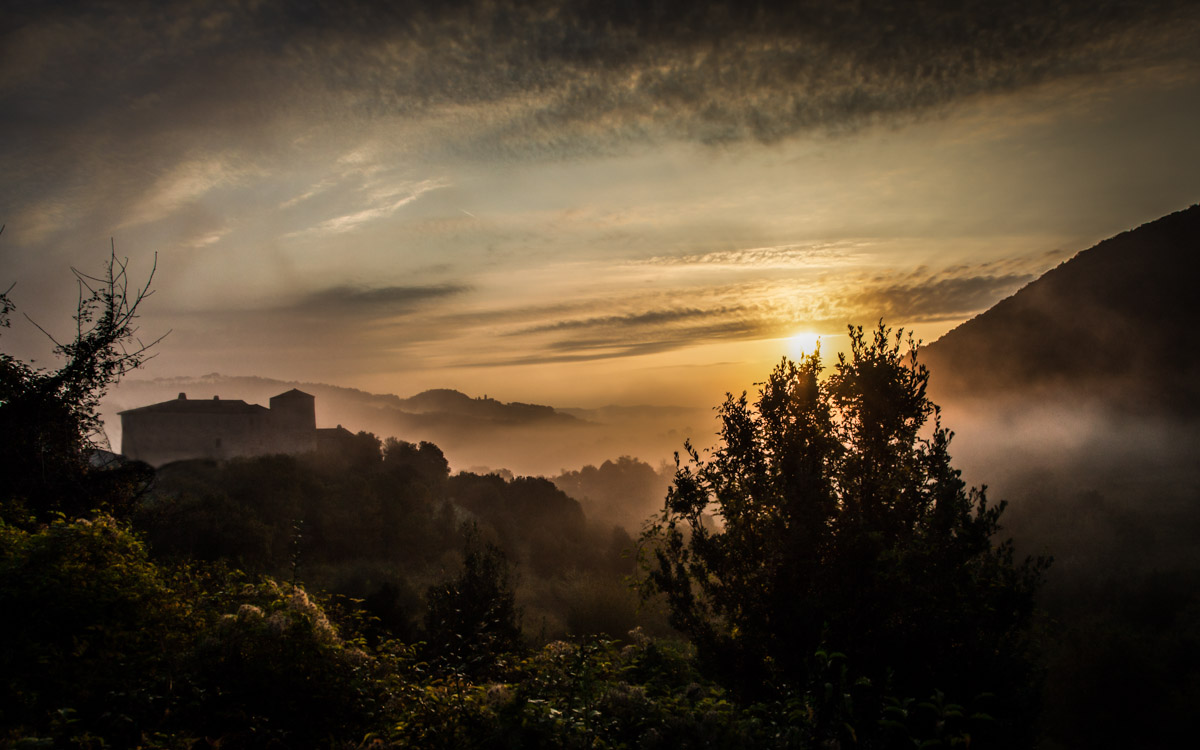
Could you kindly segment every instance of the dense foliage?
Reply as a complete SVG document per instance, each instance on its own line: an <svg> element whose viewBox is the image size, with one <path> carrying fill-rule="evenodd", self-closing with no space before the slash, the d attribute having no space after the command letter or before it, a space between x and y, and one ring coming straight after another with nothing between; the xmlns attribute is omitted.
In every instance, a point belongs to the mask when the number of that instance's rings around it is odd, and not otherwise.
<svg viewBox="0 0 1200 750"><path fill-rule="evenodd" d="M535 627L549 637L600 632L623 632L639 624L653 627L648 618L637 616L637 598L620 580L633 572L632 539L625 532L589 526L578 504L545 479L462 473L452 476L438 447L358 434L349 455L265 456L224 461L182 461L162 468L131 519L159 559L170 560L224 561L250 573L271 575L359 600L390 634L407 639L419 638L427 588L442 582L459 563L467 529L476 528L482 541L495 546L522 574L513 582ZM615 604L587 613L583 603L600 588Z"/></svg>

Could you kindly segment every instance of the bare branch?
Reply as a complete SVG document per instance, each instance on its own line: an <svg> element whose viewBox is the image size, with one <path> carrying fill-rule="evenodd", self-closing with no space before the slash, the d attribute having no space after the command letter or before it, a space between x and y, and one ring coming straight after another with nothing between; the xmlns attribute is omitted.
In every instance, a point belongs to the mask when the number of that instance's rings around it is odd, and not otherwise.
<svg viewBox="0 0 1200 750"><path fill-rule="evenodd" d="M53 343L60 348L63 346L47 330L42 327L27 314L23 312L23 315L27 321L35 327L41 332Z"/></svg>

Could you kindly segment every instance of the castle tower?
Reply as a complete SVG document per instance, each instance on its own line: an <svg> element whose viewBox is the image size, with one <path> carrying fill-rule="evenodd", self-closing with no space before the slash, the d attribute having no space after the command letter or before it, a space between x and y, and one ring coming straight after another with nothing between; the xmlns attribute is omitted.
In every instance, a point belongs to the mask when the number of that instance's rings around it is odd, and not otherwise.
<svg viewBox="0 0 1200 750"><path fill-rule="evenodd" d="M269 407L274 418L279 425L296 431L315 430L315 397L296 389L292 389L269 399Z"/></svg>
<svg viewBox="0 0 1200 750"><path fill-rule="evenodd" d="M271 452L290 453L301 453L314 450L316 433L315 416L315 398L311 395L294 389L270 398L269 405L271 430L275 443Z"/></svg>

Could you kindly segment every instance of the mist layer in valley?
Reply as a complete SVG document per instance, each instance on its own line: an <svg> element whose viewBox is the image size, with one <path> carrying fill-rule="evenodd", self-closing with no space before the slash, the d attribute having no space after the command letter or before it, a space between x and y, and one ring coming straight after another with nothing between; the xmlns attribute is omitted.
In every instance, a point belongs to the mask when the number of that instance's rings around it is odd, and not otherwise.
<svg viewBox="0 0 1200 750"><path fill-rule="evenodd" d="M294 387L316 396L316 422L320 428L340 425L353 432L366 431L383 438L392 437L411 442L430 441L442 448L454 469L481 472L505 469L516 475L554 476L564 471L628 455L657 466L682 448L685 439L695 436L706 445L715 431L711 410L664 406L617 406L594 409L553 408L549 406L502 402L485 396L473 397L451 390L431 390L406 398L320 384L288 382L252 377L211 376L144 380L129 379L111 392L102 406L107 434L115 451L120 447L119 411L177 398L179 393L187 393L189 398L233 398L264 405L274 395Z"/></svg>
<svg viewBox="0 0 1200 750"><path fill-rule="evenodd" d="M1004 533L1013 537L1021 554L1052 554L1055 558L1041 599L1051 619L1046 715L1049 735L1069 747L1167 747L1190 732L1186 718L1200 701L1200 478L1200 354L1195 346L1197 249L1200 245L1200 205L1099 243L924 349L921 360L931 368L930 396L943 407L943 423L957 433L950 449L969 484L989 484L989 498L1009 501Z"/></svg>
<svg viewBox="0 0 1200 750"><path fill-rule="evenodd" d="M1191 568L1200 560L1190 549L1200 520L1200 354L1194 346L1196 248L1200 245L1200 205L1112 238L1082 253L921 351L921 360L931 368L931 395L943 408L943 422L957 433L953 453L971 483L989 483L995 495L1011 500L1010 526L1027 549L1051 548L1064 571L1089 545L1103 552L1105 566L1134 565L1149 568L1186 563Z"/></svg>

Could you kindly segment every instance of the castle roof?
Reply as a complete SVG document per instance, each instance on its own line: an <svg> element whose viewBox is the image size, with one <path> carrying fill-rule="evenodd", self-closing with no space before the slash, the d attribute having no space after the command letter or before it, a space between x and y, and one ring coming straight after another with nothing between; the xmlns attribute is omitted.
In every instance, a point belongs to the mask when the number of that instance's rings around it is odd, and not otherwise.
<svg viewBox="0 0 1200 750"><path fill-rule="evenodd" d="M302 397L306 399L314 399L315 397L310 394L306 393L295 388L293 388L285 392L275 396L270 400L289 399L293 399L298 397Z"/></svg>
<svg viewBox="0 0 1200 750"><path fill-rule="evenodd" d="M222 400L216 397L212 399L189 399L182 392L177 399L118 412L120 415L131 414L156 413L191 414L250 414L268 412L268 408L255 404L249 404L242 400Z"/></svg>

